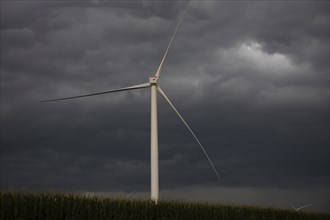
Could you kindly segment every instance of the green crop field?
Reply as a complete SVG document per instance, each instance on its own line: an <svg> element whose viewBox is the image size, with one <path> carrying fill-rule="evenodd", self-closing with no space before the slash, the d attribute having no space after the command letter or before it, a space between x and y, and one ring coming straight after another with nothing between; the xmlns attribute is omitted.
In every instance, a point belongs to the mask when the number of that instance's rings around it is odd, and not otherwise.
<svg viewBox="0 0 330 220"><path fill-rule="evenodd" d="M201 203L170 201L161 201L156 205L148 200L134 200L91 196L85 196L77 194L59 193L44 193L22 192L1 192L0 206L1 220L21 220L25 219L38 220L64 220L68 219L72 220L97 219L120 219L124 220L155 219L166 220L164 219L191 220L195 219L202 220L222 219L235 220L269 219L288 220L330 220L330 214L305 212L298 212L291 210L242 206Z"/></svg>

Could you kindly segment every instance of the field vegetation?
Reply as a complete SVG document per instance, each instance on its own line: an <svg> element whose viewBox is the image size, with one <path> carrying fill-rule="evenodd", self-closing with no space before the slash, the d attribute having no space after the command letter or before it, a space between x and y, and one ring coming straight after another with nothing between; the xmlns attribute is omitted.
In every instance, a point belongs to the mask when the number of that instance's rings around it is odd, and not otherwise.
<svg viewBox="0 0 330 220"><path fill-rule="evenodd" d="M44 193L22 192L0 192L0 208L1 220L31 220L75 220L118 219L123 220L156 219L163 220L167 219L180 220L205 220L255 220L326 220L330 220L330 214L322 213L300 212L287 209L264 208L256 207L215 204L177 201L161 201L156 205L152 202L148 200L142 200L94 196L90 196L74 193Z"/></svg>

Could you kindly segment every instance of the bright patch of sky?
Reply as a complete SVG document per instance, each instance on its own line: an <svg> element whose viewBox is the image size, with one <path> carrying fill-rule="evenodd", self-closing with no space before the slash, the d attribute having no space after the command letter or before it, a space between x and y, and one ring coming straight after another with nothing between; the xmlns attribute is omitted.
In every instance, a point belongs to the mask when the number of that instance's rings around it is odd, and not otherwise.
<svg viewBox="0 0 330 220"><path fill-rule="evenodd" d="M241 69L247 68L252 69L263 74L276 74L278 75L283 74L292 73L296 68L291 62L289 58L283 54L278 53L270 54L262 50L262 45L257 42L245 42L237 46L226 50L218 51L220 58L228 68L236 70Z"/></svg>

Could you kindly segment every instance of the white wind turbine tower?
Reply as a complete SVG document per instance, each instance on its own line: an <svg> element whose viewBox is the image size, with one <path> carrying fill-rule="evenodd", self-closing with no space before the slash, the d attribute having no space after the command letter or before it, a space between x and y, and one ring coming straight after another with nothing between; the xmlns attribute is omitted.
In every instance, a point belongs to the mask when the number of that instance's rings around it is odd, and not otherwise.
<svg viewBox="0 0 330 220"><path fill-rule="evenodd" d="M170 48L185 15L189 7L190 1L180 19L167 47L159 66L154 76L149 77L149 82L132 86L111 90L100 92L81 95L62 98L52 99L41 101L42 102L62 101L63 100L73 99L99 95L104 94L117 92L131 90L146 88L151 88L151 200L157 203L159 198L159 187L158 148L158 133L157 110L157 92L161 94L168 103L173 109L188 129L200 147L210 164L214 172L221 183L221 178L210 158L202 145L197 137L189 126L160 87L158 83L162 70Z"/></svg>

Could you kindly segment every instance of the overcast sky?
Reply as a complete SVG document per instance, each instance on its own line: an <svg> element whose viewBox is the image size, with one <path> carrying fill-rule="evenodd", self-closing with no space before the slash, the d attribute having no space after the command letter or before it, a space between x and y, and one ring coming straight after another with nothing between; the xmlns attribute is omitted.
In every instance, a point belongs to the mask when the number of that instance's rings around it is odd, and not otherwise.
<svg viewBox="0 0 330 220"><path fill-rule="evenodd" d="M160 198L200 200L216 202L250 204L288 208L313 203L307 210L330 212L329 191L330 160L329 143L329 1L193 1L173 44L159 83L199 138L213 161L223 181L221 185L200 148L178 117L159 95L158 101L160 176ZM40 100L98 92L146 82L155 73L180 16L188 1L48 1L35 1L1 1L1 188L44 190L79 191L147 194L150 189L150 89L145 89L52 103L39 103Z"/></svg>

